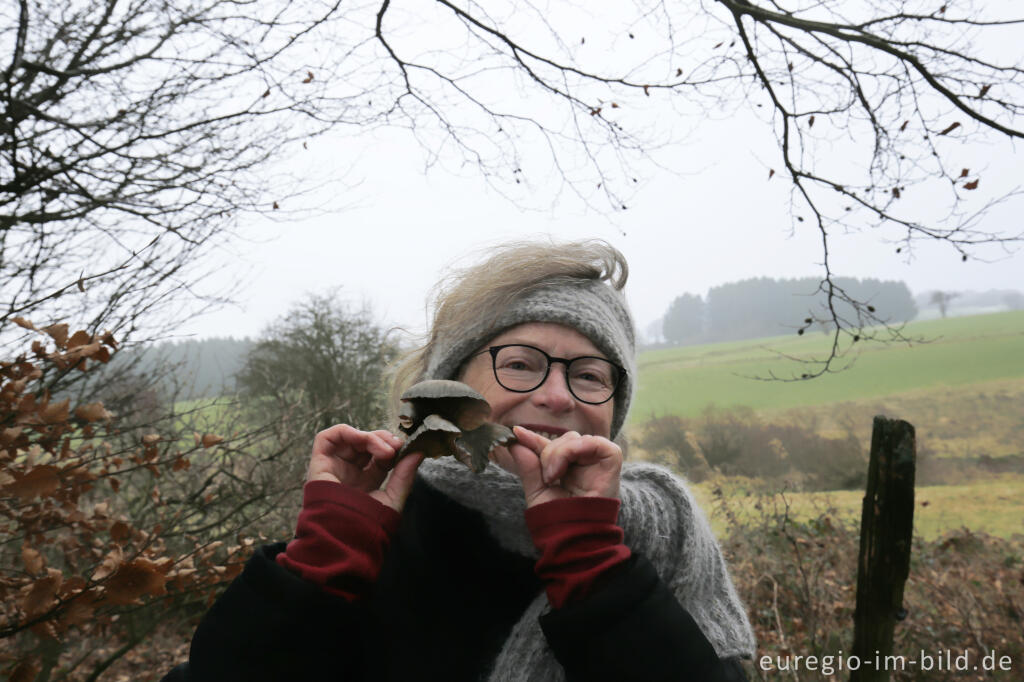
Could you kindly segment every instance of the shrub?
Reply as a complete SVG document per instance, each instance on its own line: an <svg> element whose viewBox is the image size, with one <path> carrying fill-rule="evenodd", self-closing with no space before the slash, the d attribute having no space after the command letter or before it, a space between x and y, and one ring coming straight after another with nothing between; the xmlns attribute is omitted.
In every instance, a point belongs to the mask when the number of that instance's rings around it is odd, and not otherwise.
<svg viewBox="0 0 1024 682"><path fill-rule="evenodd" d="M808 490L856 489L866 484L867 458L859 440L851 434L838 438L828 438L815 433L815 424L763 422L750 408L723 409L708 407L699 418L691 419L669 416L650 420L643 428L638 443L652 458L678 470L694 481L703 481L713 471L730 476L744 476L791 483Z"/></svg>
<svg viewBox="0 0 1024 682"><path fill-rule="evenodd" d="M72 403L71 398L50 394L54 381L70 372L87 372L108 362L118 345L110 334L70 333L64 323L37 329L30 322L16 317L17 324L38 334L29 353L0 364L0 511L5 542L0 543L0 635L6 655L0 661L0 674L13 680L74 679L90 673L96 675L139 642L170 614L207 602L219 585L237 574L251 539L238 538L229 524L207 524L208 518L194 509L201 504L217 510L218 488L208 466L200 478L185 475L194 460L212 460L211 451L223 439L207 433L185 440L151 429L139 437L135 428L120 432L117 417L99 401ZM102 650L100 642L113 645Z"/></svg>
<svg viewBox="0 0 1024 682"><path fill-rule="evenodd" d="M750 680L828 679L819 672L761 671L756 662L762 656L775 657L849 655L852 646L859 537L857 525L842 522L834 509L826 507L805 523L792 520L784 492L760 496L752 503L755 514L739 513L736 503L720 488L715 491L714 513L724 517L728 526L722 542L737 588L746 603L758 644L757 658L746 666ZM920 652L952 651L954 656L967 651L973 665L989 652L1012 658L1011 671L923 671L913 664L893 673L894 680L1018 680L1024 647L1024 537L1006 540L961 529L934 541L914 540L910 573L904 592L905 619L897 623L892 653L916 660ZM848 679L845 670L832 679Z"/></svg>
<svg viewBox="0 0 1024 682"><path fill-rule="evenodd" d="M691 481L698 482L705 480L711 471L701 449L692 432L688 431L683 420L676 416L668 416L652 419L646 424L638 443L642 449L650 455L653 460L685 473L686 477Z"/></svg>

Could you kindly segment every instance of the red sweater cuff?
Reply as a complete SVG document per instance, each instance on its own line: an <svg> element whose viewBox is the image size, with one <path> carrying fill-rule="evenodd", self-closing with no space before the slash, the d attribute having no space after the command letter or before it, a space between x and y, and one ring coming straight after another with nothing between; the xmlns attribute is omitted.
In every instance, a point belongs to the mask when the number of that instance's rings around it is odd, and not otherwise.
<svg viewBox="0 0 1024 682"><path fill-rule="evenodd" d="M534 541L541 554L535 566L536 573L544 582L549 601L555 609L580 600L600 587L611 571L631 557L630 549L623 544L623 530L616 524L620 501L614 498L574 497L549 502L526 509L526 522Z"/></svg>
<svg viewBox="0 0 1024 682"><path fill-rule="evenodd" d="M276 559L277 563L303 578L319 585L327 591L352 601L366 594L377 578L391 537L397 529L400 518L399 513L375 500L365 493L337 483L325 481L310 481L304 485L303 506L298 519L295 537Z"/></svg>

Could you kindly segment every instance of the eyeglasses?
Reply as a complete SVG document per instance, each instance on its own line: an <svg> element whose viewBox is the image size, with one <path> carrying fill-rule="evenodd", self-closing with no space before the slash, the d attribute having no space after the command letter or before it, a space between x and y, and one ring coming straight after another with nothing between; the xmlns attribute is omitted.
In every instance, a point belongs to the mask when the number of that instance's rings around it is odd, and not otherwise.
<svg viewBox="0 0 1024 682"><path fill-rule="evenodd" d="M551 356L539 348L523 344L507 344L488 348L492 361L494 375L499 385L509 391L523 393L534 391L546 381L552 363L562 363L565 367L565 377L570 393L581 402L594 405L602 404L611 399L626 372L624 368L604 358L593 356L582 356L570 359Z"/></svg>

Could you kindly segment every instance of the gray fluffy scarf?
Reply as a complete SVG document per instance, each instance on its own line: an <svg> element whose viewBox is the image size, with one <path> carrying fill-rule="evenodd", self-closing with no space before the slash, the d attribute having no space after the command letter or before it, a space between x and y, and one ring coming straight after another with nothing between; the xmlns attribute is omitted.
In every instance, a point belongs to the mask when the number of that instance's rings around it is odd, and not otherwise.
<svg viewBox="0 0 1024 682"><path fill-rule="evenodd" d="M734 588L718 544L707 521L683 481L664 468L644 463L625 463L621 476L619 525L623 528L627 547L647 558L681 603L693 617L720 657L753 656L755 646L753 634L744 608ZM418 472L430 485L462 505L482 513L492 535L507 549L531 557L539 556L524 521L525 501L518 477L492 464L477 476L451 458L424 461ZM542 682L564 680L564 673L548 646L539 624L539 617L550 607L543 591L529 606L513 628L491 672L489 680L528 680Z"/></svg>

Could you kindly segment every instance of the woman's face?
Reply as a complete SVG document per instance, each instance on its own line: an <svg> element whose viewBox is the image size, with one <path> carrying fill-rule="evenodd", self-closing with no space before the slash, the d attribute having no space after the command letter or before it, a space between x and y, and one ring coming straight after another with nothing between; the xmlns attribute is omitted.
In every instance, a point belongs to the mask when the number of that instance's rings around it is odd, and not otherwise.
<svg viewBox="0 0 1024 682"><path fill-rule="evenodd" d="M497 383L492 368L492 359L489 353L483 352L471 358L464 368L459 379L481 393L492 408L491 421L510 427L519 425L550 438L554 438L568 431L575 431L583 435L596 435L609 438L613 414L614 398L600 405L592 405L578 401L569 390L563 364L554 363L544 383L532 392L520 393L507 390ZM508 344L526 344L541 349L551 356L571 359L581 356L604 356L589 339L574 329L556 323L525 323L509 329L490 340L486 347ZM495 450L498 461L504 468L508 468L502 460L509 456L503 447Z"/></svg>

